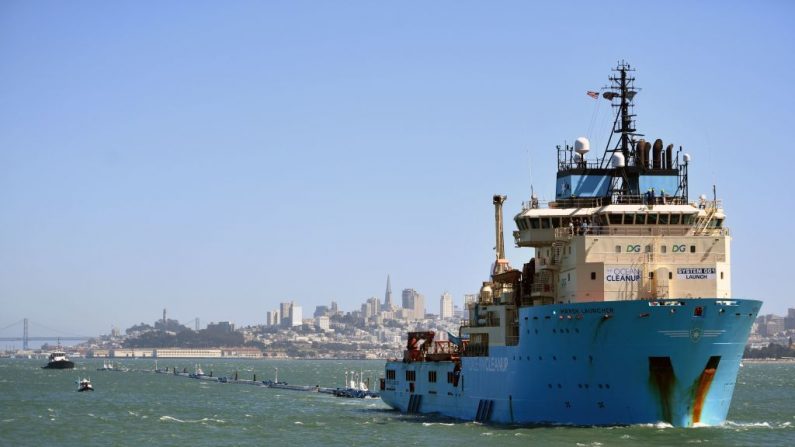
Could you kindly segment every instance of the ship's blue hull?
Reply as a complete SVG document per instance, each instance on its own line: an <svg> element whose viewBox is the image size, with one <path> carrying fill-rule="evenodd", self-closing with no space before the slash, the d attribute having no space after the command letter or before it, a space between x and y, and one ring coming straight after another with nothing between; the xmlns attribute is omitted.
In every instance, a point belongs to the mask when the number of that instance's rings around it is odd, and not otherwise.
<svg viewBox="0 0 795 447"><path fill-rule="evenodd" d="M519 310L519 343L514 346L490 347L488 356L461 358L460 373L452 361L386 362L387 373L381 393L382 399L393 408L410 413L436 413L460 419L509 424L551 424L606 425L666 422L675 426L712 425L723 423L728 412L744 347L761 302L750 300L681 299L677 300L601 302L524 307Z"/></svg>

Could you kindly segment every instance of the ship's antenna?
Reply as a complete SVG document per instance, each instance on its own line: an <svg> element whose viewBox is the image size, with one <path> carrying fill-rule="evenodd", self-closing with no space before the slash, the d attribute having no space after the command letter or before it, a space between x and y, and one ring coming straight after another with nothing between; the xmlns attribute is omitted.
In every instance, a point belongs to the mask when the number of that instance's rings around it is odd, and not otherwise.
<svg viewBox="0 0 795 447"><path fill-rule="evenodd" d="M534 195L534 191L532 173L532 160L530 155L529 150L527 150L528 160L528 168L530 183L531 198L531 202Z"/></svg>

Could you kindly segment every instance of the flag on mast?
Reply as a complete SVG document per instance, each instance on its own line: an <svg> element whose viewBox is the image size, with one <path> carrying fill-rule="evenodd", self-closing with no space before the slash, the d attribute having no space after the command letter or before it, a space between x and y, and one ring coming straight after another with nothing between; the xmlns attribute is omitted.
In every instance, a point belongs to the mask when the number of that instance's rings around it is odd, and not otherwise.
<svg viewBox="0 0 795 447"><path fill-rule="evenodd" d="M594 99L598 99L599 95L599 93L595 91L587 91L587 95Z"/></svg>

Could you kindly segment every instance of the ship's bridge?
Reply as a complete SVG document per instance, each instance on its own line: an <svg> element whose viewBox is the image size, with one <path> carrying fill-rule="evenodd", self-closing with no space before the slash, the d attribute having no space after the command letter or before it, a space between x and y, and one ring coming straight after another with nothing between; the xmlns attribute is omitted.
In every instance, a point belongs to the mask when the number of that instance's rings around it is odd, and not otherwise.
<svg viewBox="0 0 795 447"><path fill-rule="evenodd" d="M725 234L727 230L722 226L725 216L719 202L704 202L700 204L664 204L660 205L648 204L612 204L604 206L588 208L556 208L554 203L550 203L550 208L526 208L514 217L518 230L514 234L516 245L522 247L540 247L547 246L575 235L617 235L660 236Z"/></svg>

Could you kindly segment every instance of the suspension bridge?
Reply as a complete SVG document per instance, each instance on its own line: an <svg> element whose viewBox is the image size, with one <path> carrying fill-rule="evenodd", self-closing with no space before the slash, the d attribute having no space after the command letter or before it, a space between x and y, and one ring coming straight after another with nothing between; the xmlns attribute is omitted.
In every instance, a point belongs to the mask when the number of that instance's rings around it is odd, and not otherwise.
<svg viewBox="0 0 795 447"><path fill-rule="evenodd" d="M0 337L0 341L21 341L24 350L29 350L29 341L50 341L54 340L71 341L84 341L95 337L83 336L79 336L65 333L56 329L53 329L38 323L32 322L25 318L4 327L0 328L0 334L16 326L22 325L22 337ZM37 330L42 329L54 333L58 333L61 335L43 336L30 336L29 331L30 326L34 326Z"/></svg>

